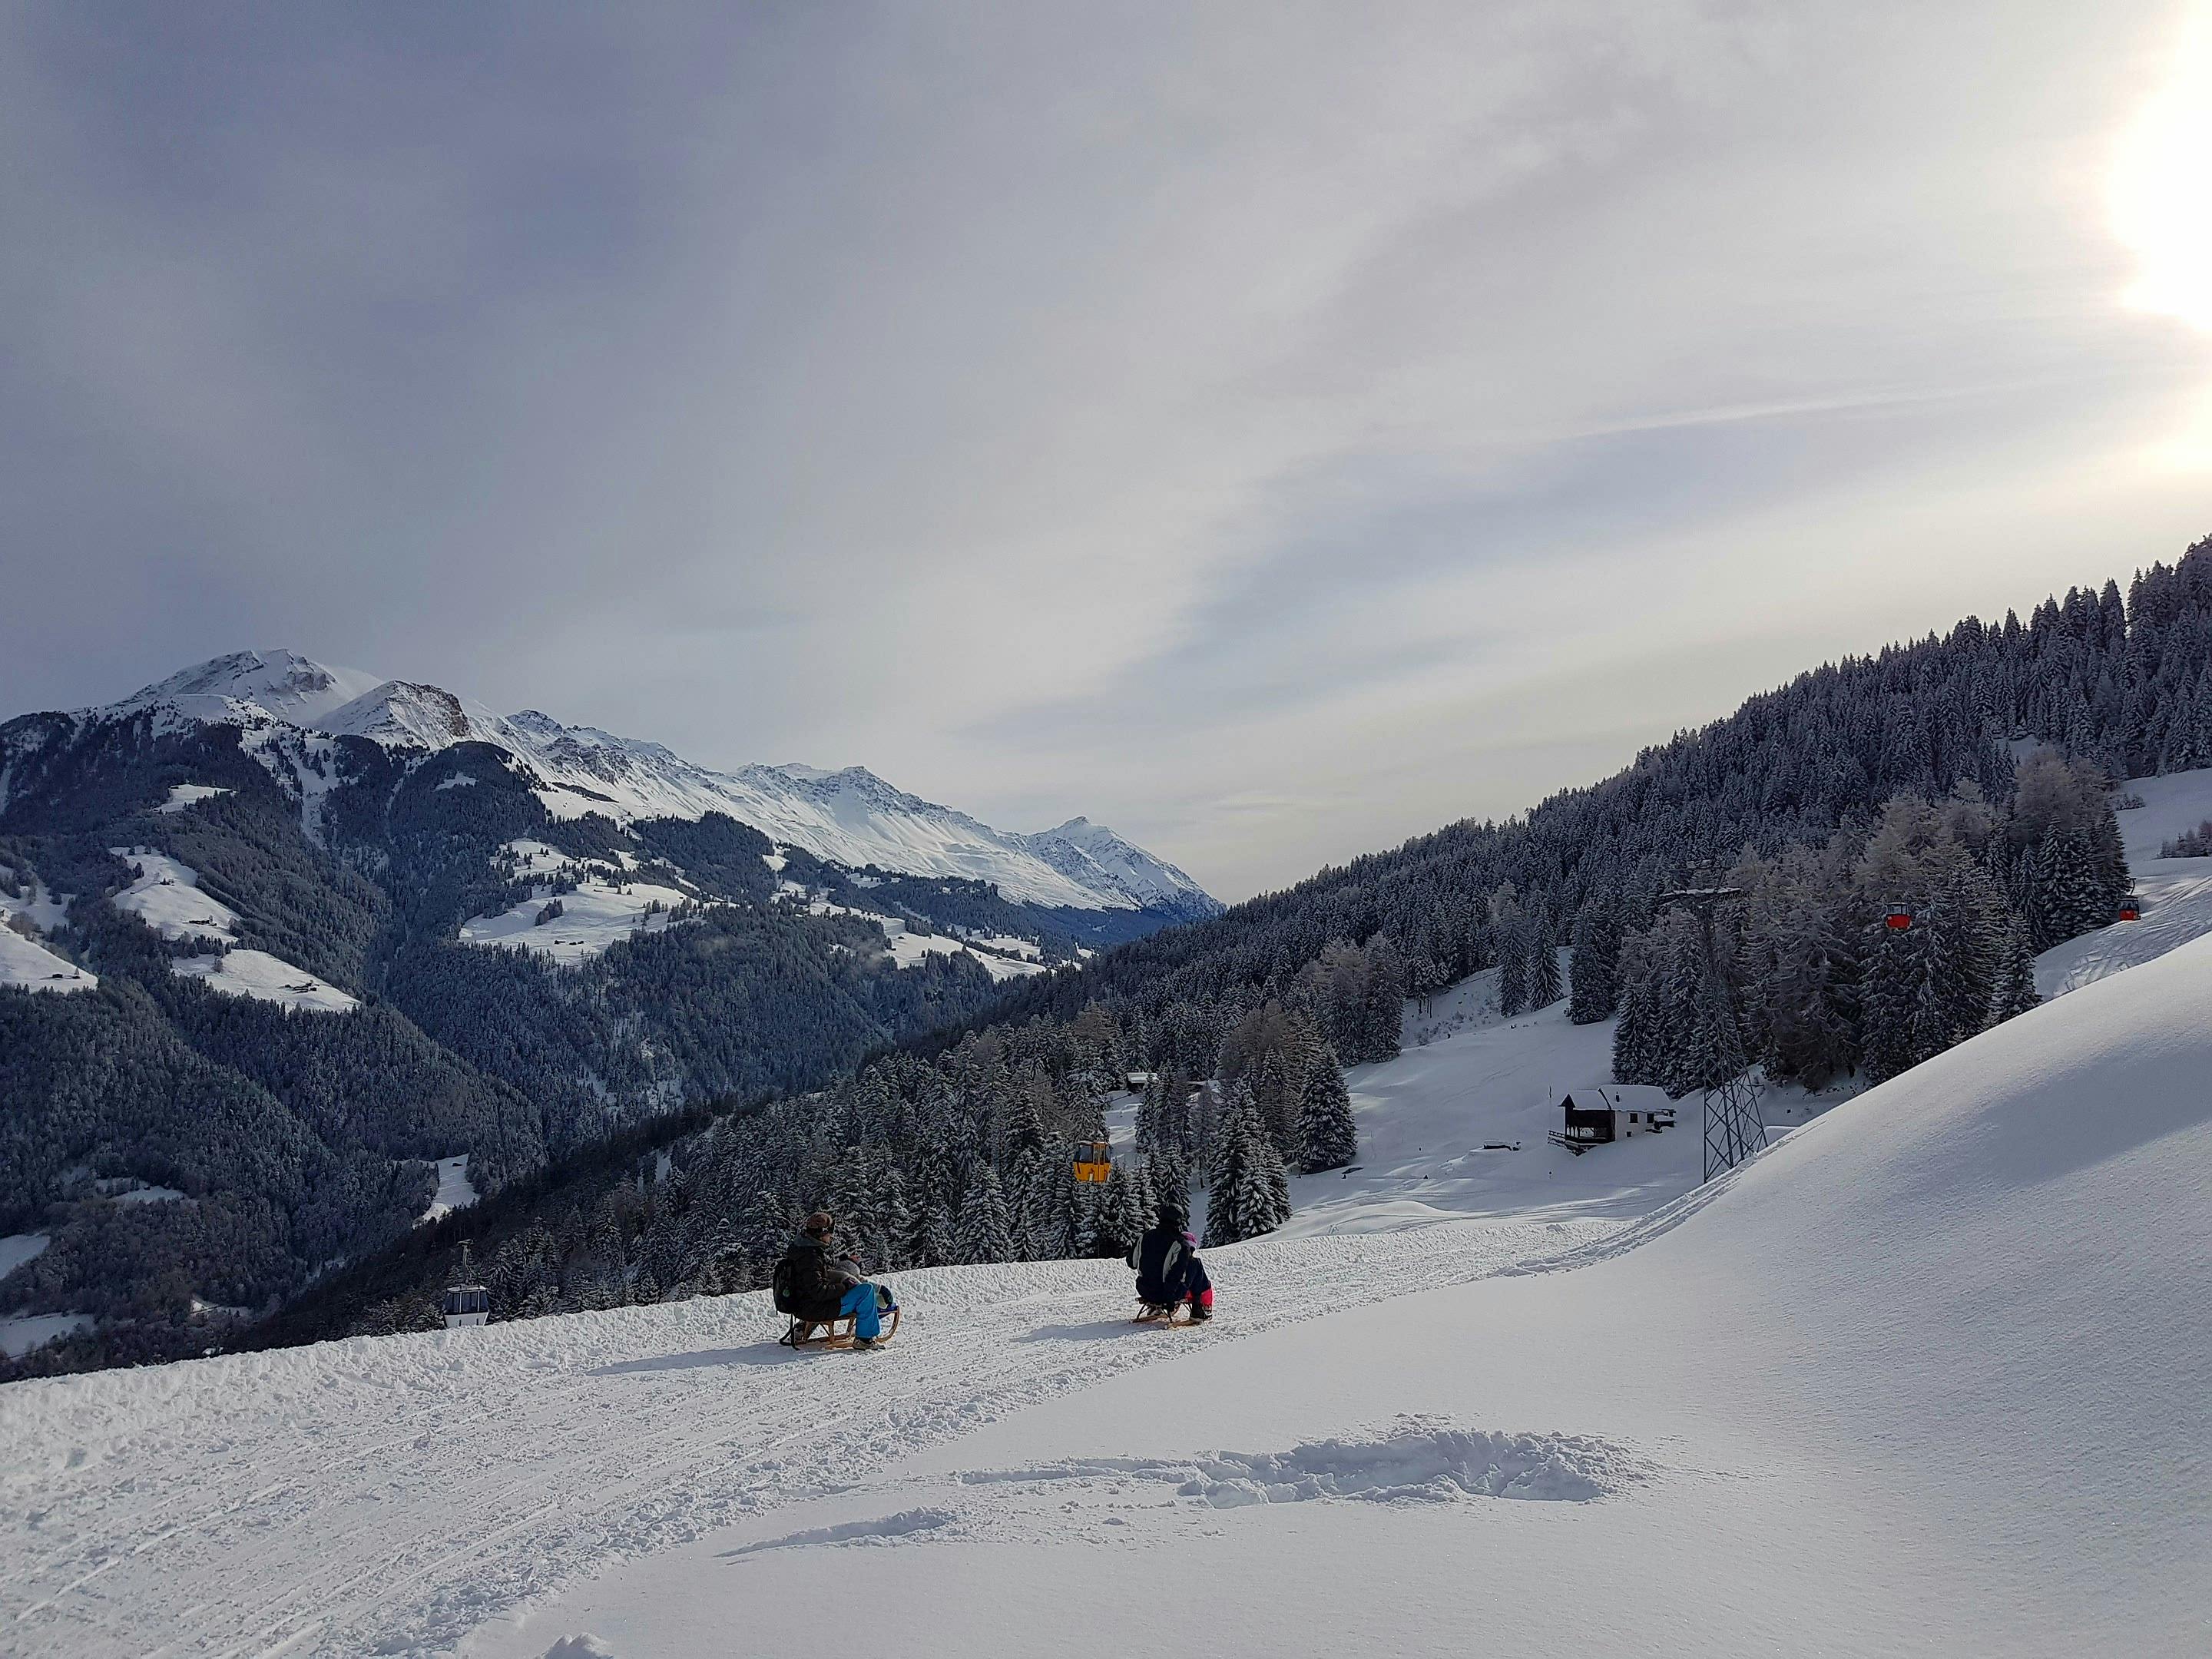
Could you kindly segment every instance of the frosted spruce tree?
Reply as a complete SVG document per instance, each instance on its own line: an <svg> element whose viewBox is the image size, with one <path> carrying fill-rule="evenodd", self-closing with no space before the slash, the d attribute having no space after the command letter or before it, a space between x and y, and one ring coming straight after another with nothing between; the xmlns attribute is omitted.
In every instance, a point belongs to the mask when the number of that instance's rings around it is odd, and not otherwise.
<svg viewBox="0 0 2212 1659"><path fill-rule="evenodd" d="M1210 1184L1206 1245L1212 1248L1273 1231L1290 1214L1286 1171L1271 1138L1260 1122L1248 1091L1239 1089L1232 1094L1223 1120Z"/></svg>
<svg viewBox="0 0 2212 1659"><path fill-rule="evenodd" d="M960 1212L956 1236L957 1259L963 1262L1002 1263L1015 1260L1012 1220L998 1176L988 1164L978 1163Z"/></svg>
<svg viewBox="0 0 2212 1659"><path fill-rule="evenodd" d="M1620 921L1618 899L1608 891L1590 901L1580 913L1572 935L1569 1021L1579 1024L1595 1023L1612 1016L1617 1010L1619 989Z"/></svg>
<svg viewBox="0 0 2212 1659"><path fill-rule="evenodd" d="M1532 1011L1547 1007L1559 1000L1564 994L1557 951L1542 924L1532 917L1526 924L1529 931L1527 980L1526 1007Z"/></svg>
<svg viewBox="0 0 2212 1659"><path fill-rule="evenodd" d="M1308 1071L1299 1102L1299 1163L1309 1173L1342 1167L1349 1164L1357 1154L1357 1139L1349 1095L1334 1055L1323 1047Z"/></svg>

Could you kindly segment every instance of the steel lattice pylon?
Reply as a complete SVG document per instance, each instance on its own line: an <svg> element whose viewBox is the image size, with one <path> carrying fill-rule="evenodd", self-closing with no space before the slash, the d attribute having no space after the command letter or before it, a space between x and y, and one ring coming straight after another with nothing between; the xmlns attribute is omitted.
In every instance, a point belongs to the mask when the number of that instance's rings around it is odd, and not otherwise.
<svg viewBox="0 0 2212 1659"><path fill-rule="evenodd" d="M1706 961L1706 991L1714 1002L1714 1025L1728 1051L1720 1058L1733 1069L1726 1080L1704 1091L1702 1103L1703 1176L1705 1180L1747 1159L1766 1145L1759 1104L1761 1091L1735 1040L1735 1015L1717 948L1714 924L1715 912L1721 902L1743 896L1742 889L1711 885L1662 894L1661 902L1679 904L1697 915L1700 923Z"/></svg>
<svg viewBox="0 0 2212 1659"><path fill-rule="evenodd" d="M1710 1180L1720 1171L1734 1167L1765 1146L1765 1130L1759 1109L1760 1090L1748 1068L1715 1088L1707 1091L1703 1097L1703 1122L1704 1179Z"/></svg>

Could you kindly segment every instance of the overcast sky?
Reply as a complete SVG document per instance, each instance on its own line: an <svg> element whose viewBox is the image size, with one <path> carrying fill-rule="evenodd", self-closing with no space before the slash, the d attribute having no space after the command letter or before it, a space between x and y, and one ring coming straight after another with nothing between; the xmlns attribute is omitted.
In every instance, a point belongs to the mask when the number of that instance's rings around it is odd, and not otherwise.
<svg viewBox="0 0 2212 1659"><path fill-rule="evenodd" d="M1088 812L1236 898L1464 816L1506 816L1816 662L2176 556L2212 524L2212 45L2187 8L2166 3L1284 4L398 5L45 5L0 15L0 713L104 701L221 651L270 646L663 741L699 762L855 763L1012 829Z"/></svg>

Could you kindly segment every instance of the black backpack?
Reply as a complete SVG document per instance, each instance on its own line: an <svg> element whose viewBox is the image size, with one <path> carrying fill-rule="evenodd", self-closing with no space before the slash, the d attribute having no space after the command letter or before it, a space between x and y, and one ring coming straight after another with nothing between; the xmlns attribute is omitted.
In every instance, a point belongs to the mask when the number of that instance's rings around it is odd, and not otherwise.
<svg viewBox="0 0 2212 1659"><path fill-rule="evenodd" d="M778 1261L771 1277L772 1304L777 1311L794 1318L821 1319L834 1312L842 1295L831 1293L823 1281L827 1254L818 1249L805 1251L795 1246Z"/></svg>

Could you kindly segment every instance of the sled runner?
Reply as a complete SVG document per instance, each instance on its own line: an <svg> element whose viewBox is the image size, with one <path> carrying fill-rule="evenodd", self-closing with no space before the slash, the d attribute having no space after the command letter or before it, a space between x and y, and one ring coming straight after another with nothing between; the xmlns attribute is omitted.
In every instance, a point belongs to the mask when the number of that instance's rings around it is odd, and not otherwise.
<svg viewBox="0 0 2212 1659"><path fill-rule="evenodd" d="M848 1314L812 1320L792 1315L787 1329L779 1340L780 1345L797 1349L811 1347L830 1350L849 1350L854 1346L856 1316ZM898 1328L901 1310L894 1304L883 1311L883 1323L874 1346L880 1346L889 1342Z"/></svg>
<svg viewBox="0 0 2212 1659"><path fill-rule="evenodd" d="M1152 1324L1177 1327L1188 1327L1199 1322L1193 1316L1190 1304L1186 1301L1170 1304L1140 1304L1139 1310L1131 1322L1137 1324Z"/></svg>

